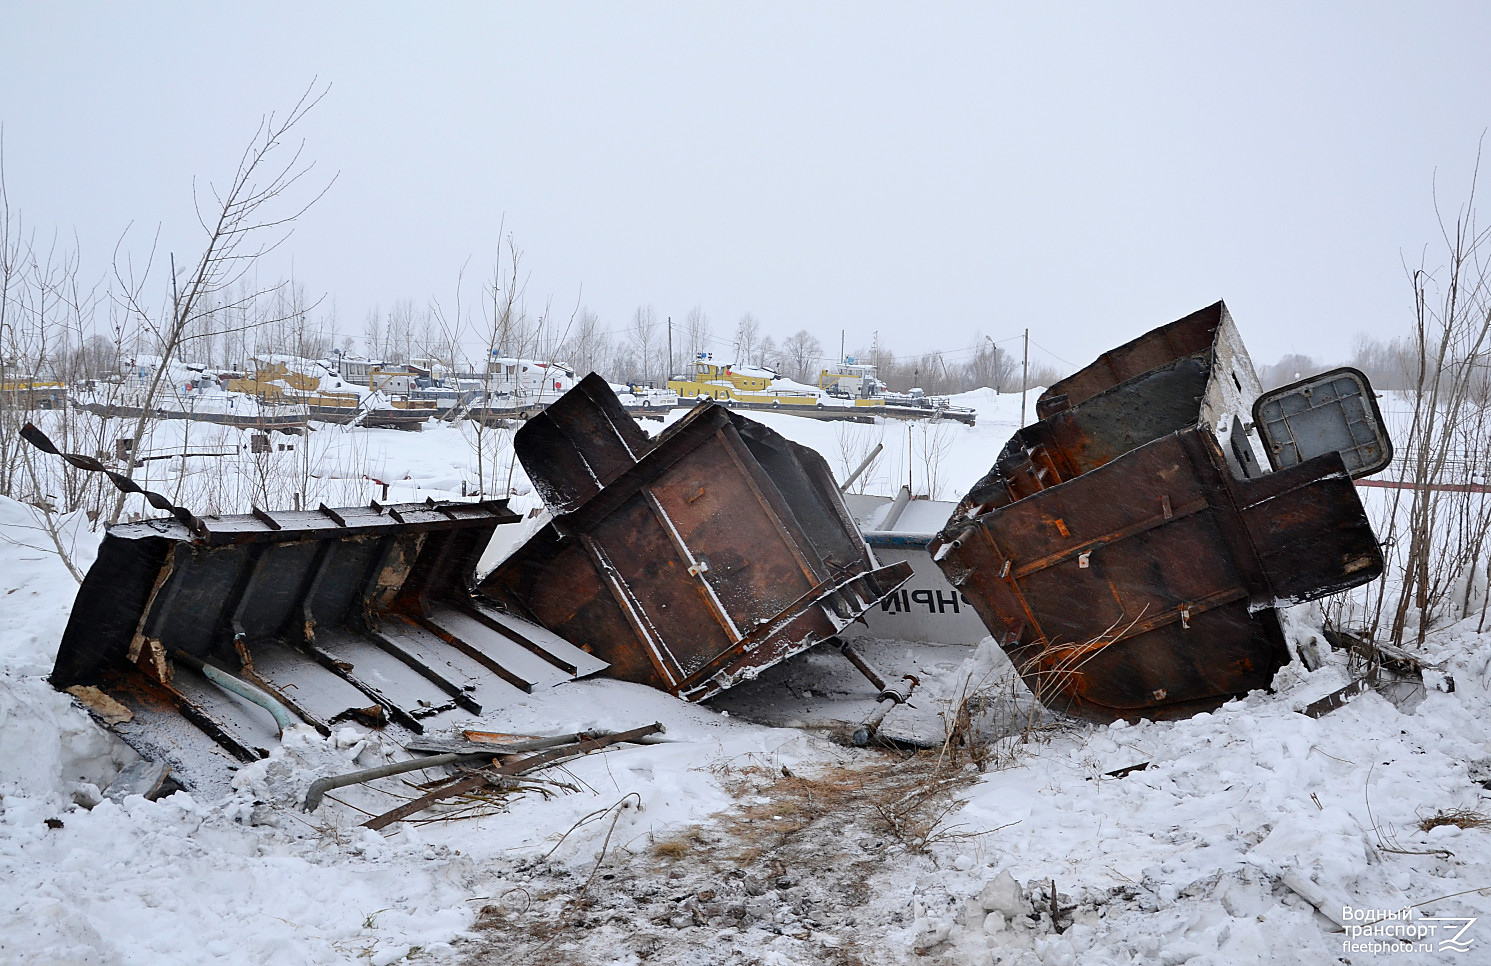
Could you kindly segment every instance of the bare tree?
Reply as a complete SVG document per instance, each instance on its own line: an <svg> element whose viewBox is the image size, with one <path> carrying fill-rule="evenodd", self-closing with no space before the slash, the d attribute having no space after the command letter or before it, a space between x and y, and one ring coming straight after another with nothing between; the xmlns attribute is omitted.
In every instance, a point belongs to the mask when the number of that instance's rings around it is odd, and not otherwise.
<svg viewBox="0 0 1491 966"><path fill-rule="evenodd" d="M948 482L945 461L958 437L962 425L950 420L936 418L927 420L920 420L912 424L911 437L914 466L920 466L925 495L932 500L943 499Z"/></svg>
<svg viewBox="0 0 1491 966"><path fill-rule="evenodd" d="M602 327L598 314L583 307L578 314L577 321L561 351L566 362L574 367L577 374L582 377L592 372L601 373L609 378L613 365L613 347L609 336Z"/></svg>
<svg viewBox="0 0 1491 966"><path fill-rule="evenodd" d="M1414 358L1415 353L1406 339L1379 340L1366 335L1359 335L1354 342L1349 364L1367 375L1375 388L1382 390L1406 390L1413 388L1411 374L1415 368Z"/></svg>
<svg viewBox="0 0 1491 966"><path fill-rule="evenodd" d="M382 359L386 354L381 310L375 306L370 309L365 317L363 331L363 339L365 350L371 359Z"/></svg>
<svg viewBox="0 0 1491 966"><path fill-rule="evenodd" d="M1470 500L1443 484L1472 482L1467 477L1491 455L1488 451L1486 372L1491 366L1491 230L1478 227L1475 208L1476 180L1473 176L1468 199L1451 222L1439 214L1446 263L1434 272L1422 265L1409 273L1415 297L1414 329L1409 342L1412 353L1412 417L1407 434L1395 441L1410 490L1393 490L1383 544L1392 547L1400 579L1390 619L1390 638L1401 644L1412 630L1420 645L1438 611L1459 581L1468 581L1482 558L1491 515L1483 500ZM1376 633L1387 594L1380 591L1371 630ZM1469 587L1462 598L1462 612L1469 607Z"/></svg>
<svg viewBox="0 0 1491 966"><path fill-rule="evenodd" d="M67 405L67 391L78 383L89 357L88 337L98 300L97 289L79 282L80 255L76 244L62 245L55 237L43 250L10 206L0 152L0 493L33 506L36 535L44 537L76 580L82 575L72 562L71 539L64 534L63 516L77 509L93 508L92 518L102 500L103 483L92 474L69 474L25 444L19 435L23 425L35 418L64 449L92 450L97 444L96 437L87 437L88 422ZM96 342L91 348L95 355L102 355Z"/></svg>
<svg viewBox="0 0 1491 966"><path fill-rule="evenodd" d="M447 313L438 300L432 298L429 310L432 325L435 333L433 337L439 344L440 359L448 366L451 373L458 375L470 371L471 364L464 356L463 345L468 322L463 310L463 287L467 265L463 264L457 274L453 306L454 312Z"/></svg>
<svg viewBox="0 0 1491 966"><path fill-rule="evenodd" d="M285 241L292 223L330 189L330 182L312 193L307 201L279 210L315 165L302 161L303 144L286 143L294 130L326 92L308 89L286 115L266 115L241 157L235 172L221 191L209 183L210 207L193 187L198 218L205 240L193 266L178 276L172 259L172 288L168 311L158 311L147 303L146 293L156 252L153 245L141 272L116 249L114 276L118 289L115 295L141 333L148 336L157 357L154 372L146 377L140 412L132 432L132 446L137 450L151 423L151 413L164 388L171 384L171 369L184 340L198 316L213 309L213 299L246 277L259 257ZM116 522L126 503L121 491L108 518ZM133 475L133 464L126 468L126 475Z"/></svg>
<svg viewBox="0 0 1491 966"><path fill-rule="evenodd" d="M873 426L847 422L834 422L835 431L836 455L840 480L846 479L863 464L864 469L851 486L852 493L860 494L865 493L868 487L875 484L885 455L883 445L886 433L886 420L877 420Z"/></svg>
<svg viewBox="0 0 1491 966"><path fill-rule="evenodd" d="M1031 388L1040 387L1049 387L1066 376L1066 372L1052 363L1040 361L1030 363L1026 378L1026 385ZM1018 386L1013 387L1018 390Z"/></svg>
<svg viewBox="0 0 1491 966"><path fill-rule="evenodd" d="M635 352L640 369L640 381L647 384L652 384L656 373L661 366L660 353L662 340L653 306L638 306L635 311L627 329L627 337L630 348Z"/></svg>
<svg viewBox="0 0 1491 966"><path fill-rule="evenodd" d="M501 359L521 356L523 347L521 340L525 326L521 307L528 280L522 269L522 254L511 235L503 238L506 251L501 251L486 286L484 337L482 343L483 362L479 370L483 386L483 404L478 417L467 429L471 433L477 473L477 495L482 497L505 496L511 489L514 461L510 432L502 428L494 417L490 391L499 365L506 365Z"/></svg>
<svg viewBox="0 0 1491 966"><path fill-rule="evenodd" d="M691 369L694 360L703 353L708 352L711 339L711 326L708 318L701 305L696 305L690 310L685 319L685 343L687 347L687 358Z"/></svg>
<svg viewBox="0 0 1491 966"><path fill-rule="evenodd" d="M735 340L736 360L744 364L748 364L758 361L760 330L760 323L750 312L743 314L737 324Z"/></svg>
<svg viewBox="0 0 1491 966"><path fill-rule="evenodd" d="M406 363L410 360L415 340L415 310L413 301L406 298L397 300L388 314L386 323L387 337L391 355L395 361Z"/></svg>
<svg viewBox="0 0 1491 966"><path fill-rule="evenodd" d="M768 335L758 341L752 358L743 361L775 370L783 369L781 353L774 339Z"/></svg>
<svg viewBox="0 0 1491 966"><path fill-rule="evenodd" d="M876 367L878 379L892 391L904 392L912 388L921 388L931 394L950 394L988 387L1000 392L1019 392L1021 365L1018 361L987 337L976 334L974 347L954 352L933 352L910 358L900 358L877 335L870 349L860 348L853 354L860 360ZM1065 376L1064 372L1047 362L1032 362L1028 374L1029 387L1048 386Z"/></svg>
<svg viewBox="0 0 1491 966"><path fill-rule="evenodd" d="M940 353L924 354L913 362L914 383L929 394L944 394L959 391Z"/></svg>
<svg viewBox="0 0 1491 966"><path fill-rule="evenodd" d="M784 341L782 345L783 359L792 373L792 378L802 382L817 383L817 370L823 351L819 340L805 330L799 330Z"/></svg>
<svg viewBox="0 0 1491 966"><path fill-rule="evenodd" d="M999 391L1007 391L1012 387L1018 389L1018 375L1019 367L1016 360L986 336L979 343L975 353L966 365L965 383L970 383L962 388L969 389L987 387Z"/></svg>
<svg viewBox="0 0 1491 966"><path fill-rule="evenodd" d="M86 336L74 351L69 367L71 374L70 383L100 379L117 371L118 349L111 340L101 334L93 333Z"/></svg>
<svg viewBox="0 0 1491 966"><path fill-rule="evenodd" d="M1323 367L1310 357L1302 354L1292 353L1283 356L1276 363L1259 367L1258 375L1263 388L1268 389L1276 388L1298 380L1304 376L1317 372Z"/></svg>

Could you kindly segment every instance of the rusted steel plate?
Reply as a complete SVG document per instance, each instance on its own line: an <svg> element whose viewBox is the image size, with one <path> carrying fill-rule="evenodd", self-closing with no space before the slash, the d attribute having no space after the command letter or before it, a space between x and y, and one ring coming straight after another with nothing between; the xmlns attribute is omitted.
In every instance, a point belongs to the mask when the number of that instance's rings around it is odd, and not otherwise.
<svg viewBox="0 0 1491 966"><path fill-rule="evenodd" d="M1047 706L1094 720L1180 717L1215 707L1231 697L1268 686L1276 670L1290 659L1273 606L1317 598L1379 577L1384 565L1375 537L1339 454L1330 452L1274 473L1259 473L1255 450L1239 428L1221 442L1212 429L1249 404L1257 383L1224 307L1219 304L1132 342L1076 376L1040 422L1017 433L990 474L961 503L929 549L951 583L966 594L1036 694ZM1211 347L1195 352L1198 332L1210 333Z"/></svg>
<svg viewBox="0 0 1491 966"><path fill-rule="evenodd" d="M270 695L295 716L324 732L343 718L376 725L391 721L418 733L430 717L457 708L479 712L482 702L500 702L603 668L605 663L558 640L541 628L496 612L473 597L474 567L497 526L520 519L503 503L427 503L145 521L111 528L81 587L50 678L56 688L96 687L135 715L118 729L149 757L168 757L180 766L173 773L189 784L213 744L239 760L260 757L277 736L277 725L265 709L218 686L176 659L201 661Z"/></svg>
<svg viewBox="0 0 1491 966"><path fill-rule="evenodd" d="M1041 419L1082 402L1124 382L1189 356L1207 355L1211 352L1218 328L1226 311L1223 303L1218 302L1172 323L1149 332L1100 356L1096 361L1078 372L1052 385L1036 403L1036 415Z"/></svg>
<svg viewBox="0 0 1491 966"><path fill-rule="evenodd" d="M707 400L653 441L637 427L602 380L592 375L517 433L514 448L556 519L490 574L480 591L610 662L612 675L700 701L835 633L910 577L908 564L878 567L858 533L821 456Z"/></svg>

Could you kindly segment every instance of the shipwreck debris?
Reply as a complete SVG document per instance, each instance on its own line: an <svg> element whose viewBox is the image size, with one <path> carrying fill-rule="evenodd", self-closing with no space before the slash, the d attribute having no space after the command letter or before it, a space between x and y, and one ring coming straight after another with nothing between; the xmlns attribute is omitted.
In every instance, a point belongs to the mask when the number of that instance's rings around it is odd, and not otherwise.
<svg viewBox="0 0 1491 966"><path fill-rule="evenodd" d="M897 705L908 703L913 692L921 682L916 675L906 674L896 681L890 680L850 642L840 642L840 652L871 684L878 691L876 708L860 722L850 737L856 747L865 747L877 734L879 727L890 710Z"/></svg>
<svg viewBox="0 0 1491 966"><path fill-rule="evenodd" d="M1409 712L1424 698L1427 688L1424 673L1433 671L1442 690L1453 693L1456 689L1453 677L1445 673L1444 666L1426 662L1419 657L1393 645L1372 641L1367 637L1327 626L1322 631L1332 649L1349 651L1354 667L1360 667L1362 673L1355 680L1301 708L1299 712L1315 719L1343 707L1367 691L1376 691L1402 711Z"/></svg>
<svg viewBox="0 0 1491 966"><path fill-rule="evenodd" d="M198 517L89 457L63 454L34 426L24 432L30 442L145 498L172 517L111 527L79 592L51 677L54 687L72 691L148 759L169 762L188 789L203 762L262 758L286 730L303 722L326 734L343 719L420 734L432 720L458 710L475 714L521 695L605 670L697 702L833 636L910 577L910 564L877 565L847 510L828 466L818 454L706 400L654 441L622 409L604 380L591 376L518 431L514 448L555 519L476 587L475 566L497 526L519 520L504 501L421 503ZM867 670L888 701L904 700L909 690Z"/></svg>
<svg viewBox="0 0 1491 966"><path fill-rule="evenodd" d="M1038 698L1052 709L1095 720L1185 717L1264 687L1290 658L1274 606L1321 597L1379 577L1384 561L1351 479L1385 467L1392 450L1364 376L1343 369L1264 395L1226 307L1220 302L1122 345L1046 391L1036 405L1039 421L1016 432L987 475L971 489L928 549L951 583L965 593ZM1243 417L1254 413L1270 470L1262 464Z"/></svg>
<svg viewBox="0 0 1491 966"><path fill-rule="evenodd" d="M585 737L571 743L567 743L481 771L474 775L440 787L363 823L363 827L378 830L415 814L442 800L468 794L507 778L530 773L611 745L638 740L665 731L661 722L623 732Z"/></svg>
<svg viewBox="0 0 1491 966"><path fill-rule="evenodd" d="M339 788L418 770L449 765L482 762L496 762L497 755L489 751L438 754L423 758L410 759L349 773L321 778L311 784L302 807L302 811L313 812L319 808L327 792Z"/></svg>
<svg viewBox="0 0 1491 966"><path fill-rule="evenodd" d="M514 450L555 519L482 581L480 592L610 662L612 676L666 690L692 701L704 700L835 634L910 578L908 563L878 567L851 518L823 457L707 399L653 440L622 408L606 382L593 374L516 432Z"/></svg>
<svg viewBox="0 0 1491 966"><path fill-rule="evenodd" d="M1309 704L1299 712L1311 718L1319 718L1344 706L1363 693L1377 688L1382 684L1380 669L1374 667L1361 677Z"/></svg>
<svg viewBox="0 0 1491 966"><path fill-rule="evenodd" d="M78 593L50 679L55 688L71 691L147 759L172 763L174 776L188 789L216 764L261 759L286 727L303 722L326 734L336 722L351 719L374 727L391 723L418 735L428 723L455 709L474 713L606 668L604 661L474 595L475 565L496 527L519 519L503 501L418 503L201 517L146 494L173 517L111 527ZM40 432L28 426L26 438L50 452L57 452ZM68 456L74 466L108 471L94 460ZM120 476L115 483L136 493L138 486Z"/></svg>
<svg viewBox="0 0 1491 966"><path fill-rule="evenodd" d="M167 762L156 762L140 759L123 768L102 793L104 799L120 804L133 795L139 795L153 801L174 786L170 784L171 767Z"/></svg>

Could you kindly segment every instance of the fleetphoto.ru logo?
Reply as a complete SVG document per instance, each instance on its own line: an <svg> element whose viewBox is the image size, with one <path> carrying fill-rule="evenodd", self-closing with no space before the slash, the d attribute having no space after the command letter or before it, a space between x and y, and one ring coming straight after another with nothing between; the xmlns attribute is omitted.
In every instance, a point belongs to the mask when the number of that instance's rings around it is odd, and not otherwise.
<svg viewBox="0 0 1491 966"><path fill-rule="evenodd" d="M1419 916L1413 908L1391 909L1359 909L1344 905L1341 918L1348 937L1342 942L1342 952L1371 953L1468 953L1475 942L1470 929L1477 921L1477 917L1441 917Z"/></svg>

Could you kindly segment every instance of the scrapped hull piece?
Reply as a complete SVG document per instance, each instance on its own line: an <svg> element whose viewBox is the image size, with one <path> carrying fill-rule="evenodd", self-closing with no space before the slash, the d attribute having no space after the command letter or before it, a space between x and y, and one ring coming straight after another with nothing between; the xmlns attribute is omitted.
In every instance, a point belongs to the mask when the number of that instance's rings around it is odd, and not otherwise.
<svg viewBox="0 0 1491 966"><path fill-rule="evenodd" d="M480 592L608 661L613 676L659 688L694 701L705 699L840 631L906 580L912 571L905 562L878 568L847 511L825 461L818 454L707 400L652 440L624 410L604 380L592 375L520 429L514 440L515 452L555 519L482 581Z"/></svg>
<svg viewBox="0 0 1491 966"><path fill-rule="evenodd" d="M1036 696L1055 710L1098 721L1185 717L1269 684L1278 669L1291 660L1274 606L1317 598L1373 580L1384 570L1380 550L1352 481L1385 465L1392 449L1377 418L1365 380L1332 392L1329 403L1311 404L1292 397L1304 383L1263 395L1226 307L1221 302L1131 341L1044 392L1037 406L1038 422L1020 429L928 548L950 582L969 598ZM1339 428L1291 434L1288 465L1258 456L1280 448L1265 426L1259 448L1243 422L1257 401L1263 411L1310 412L1342 421ZM1333 446L1352 446L1351 471Z"/></svg>
<svg viewBox="0 0 1491 966"><path fill-rule="evenodd" d="M419 733L448 712L475 712L604 668L603 661L472 596L475 564L497 526L519 519L504 503L427 503L195 518L188 515L112 527L79 591L50 680L96 708L104 695L123 706L113 729L150 760L169 762L183 787L219 780L226 755L245 762L266 756L284 727L302 720L324 733L342 719Z"/></svg>

